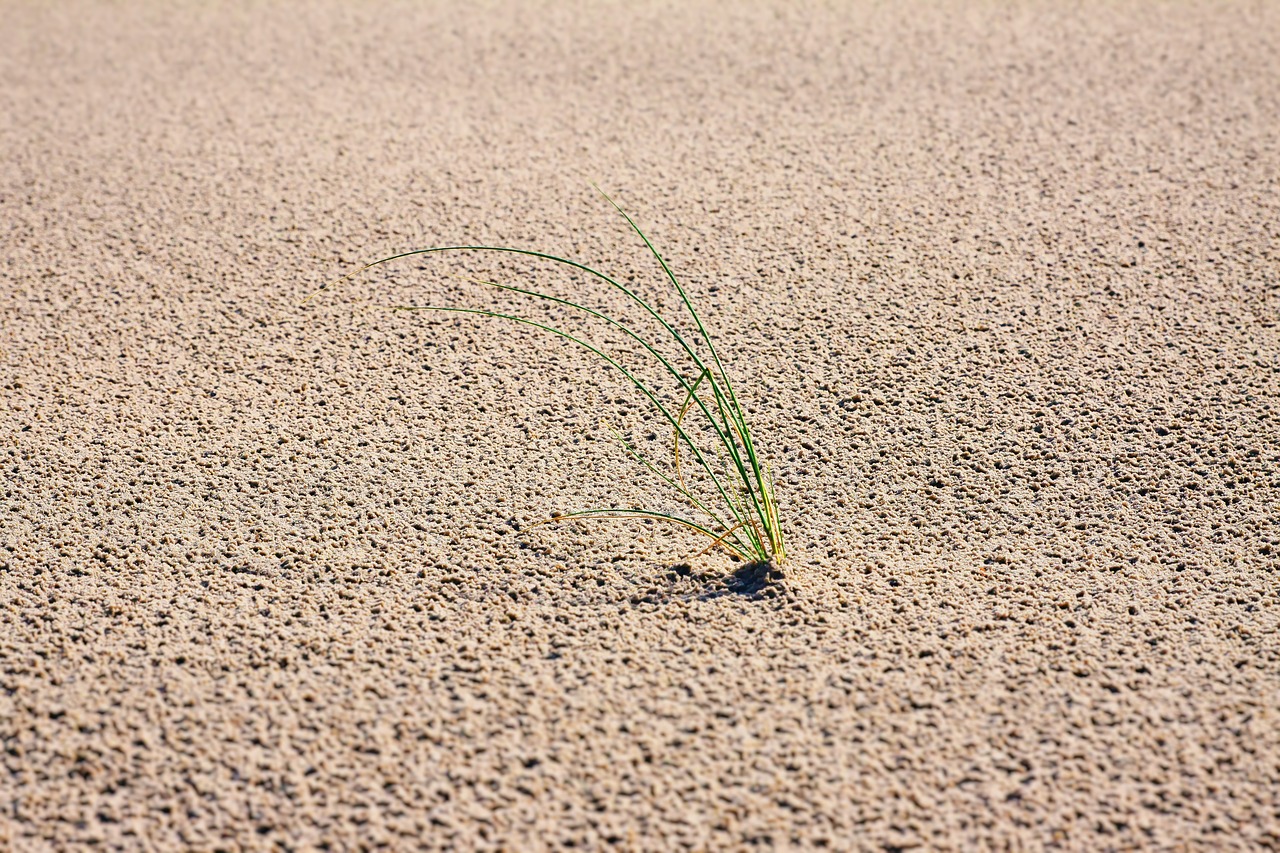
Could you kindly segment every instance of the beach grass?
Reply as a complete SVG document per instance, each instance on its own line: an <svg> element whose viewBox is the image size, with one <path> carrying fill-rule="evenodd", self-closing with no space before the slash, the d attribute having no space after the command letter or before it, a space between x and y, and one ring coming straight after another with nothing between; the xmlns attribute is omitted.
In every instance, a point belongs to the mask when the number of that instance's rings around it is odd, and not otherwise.
<svg viewBox="0 0 1280 853"><path fill-rule="evenodd" d="M657 338L639 333L634 326L582 303L538 290L476 278L469 281L491 288L562 306L585 317L604 322L639 345L650 367L657 367L663 385L641 377L636 364L556 325L505 311L447 305L398 305L393 310L411 312L442 312L496 319L532 327L566 340L586 350L626 378L651 406L651 412L671 434L671 456L660 460L646 454L615 431L626 453L673 492L685 509L679 513L641 507L606 506L565 513L540 521L538 525L576 520L639 519L677 525L694 531L708 541L697 557L718 548L745 562L781 564L786 556L773 473L757 451L742 402L688 291L631 216L608 195L600 191L656 260L692 323L683 334L673 319L668 319L650 302L612 276L577 261L536 250L493 245L447 245L410 250L372 261L339 281L345 281L372 268L411 257L445 253L487 253L514 256L550 263L585 275L623 294L654 326ZM674 356L663 354L664 344Z"/></svg>

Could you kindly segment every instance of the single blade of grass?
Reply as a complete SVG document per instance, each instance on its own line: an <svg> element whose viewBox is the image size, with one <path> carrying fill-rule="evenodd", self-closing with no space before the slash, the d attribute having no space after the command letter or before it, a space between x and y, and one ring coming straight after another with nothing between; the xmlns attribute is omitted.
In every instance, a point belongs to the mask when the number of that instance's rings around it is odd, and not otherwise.
<svg viewBox="0 0 1280 853"><path fill-rule="evenodd" d="M669 360L665 357L646 340L628 326L601 312L576 302L540 292L479 278L463 277L468 281L566 306L602 320L621 331L637 342L665 368L684 388L688 389L688 396L677 420L682 420L698 386L705 378L710 376L710 371L705 369L700 374L698 379L690 386L684 375L671 364ZM680 468L679 455L680 430L675 430L675 463L678 474Z"/></svg>
<svg viewBox="0 0 1280 853"><path fill-rule="evenodd" d="M721 536L703 526L689 520L668 514L643 509L602 508L572 512L534 523L530 528L553 523L576 520L652 520L673 523L684 527L713 540L712 547L723 547L745 561L752 560L752 555L729 545Z"/></svg>
<svg viewBox="0 0 1280 853"><path fill-rule="evenodd" d="M734 533L743 526L743 522L739 522L733 527L728 529L719 537L694 556L694 560L700 557L717 547L723 545L727 537Z"/></svg>
<svg viewBox="0 0 1280 853"><path fill-rule="evenodd" d="M721 528L727 529L721 540L735 531L743 525L740 521L731 527L712 510L707 507L698 497L684 487L682 483L677 482L656 468L653 464L619 433L615 430L611 430L614 434L616 439L623 445L625 451L643 466L674 489L695 507L707 515ZM742 542L736 542L736 546L745 547Z"/></svg>
<svg viewBox="0 0 1280 853"><path fill-rule="evenodd" d="M686 399L681 407L677 420L681 422L686 414L698 387L702 381L710 376L709 372L704 370L687 393ZM680 461L680 453L679 432L673 432L673 454L677 480L683 483Z"/></svg>

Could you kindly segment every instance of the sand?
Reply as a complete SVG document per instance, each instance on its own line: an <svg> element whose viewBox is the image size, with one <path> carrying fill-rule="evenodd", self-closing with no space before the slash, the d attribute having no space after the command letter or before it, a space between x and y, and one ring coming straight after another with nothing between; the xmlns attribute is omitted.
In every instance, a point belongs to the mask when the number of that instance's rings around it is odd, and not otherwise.
<svg viewBox="0 0 1280 853"><path fill-rule="evenodd" d="M1263 2L676 4L298 2L186 4L2 1L0 63L0 847L11 849L621 848L626 849L1274 849L1280 845L1280 56L1280 5ZM630 522L529 526L558 512L610 503L671 502L609 436L615 426L664 453L641 398L583 351L533 330L474 318L391 312L400 303L515 304L454 276L500 275L625 312L625 299L541 267L460 257L401 262L302 303L318 286L385 254L437 243L492 241L561 252L616 273L671 310L658 269L590 185L595 180L637 217L698 299L777 476L791 555L777 578L750 572L682 530Z"/></svg>

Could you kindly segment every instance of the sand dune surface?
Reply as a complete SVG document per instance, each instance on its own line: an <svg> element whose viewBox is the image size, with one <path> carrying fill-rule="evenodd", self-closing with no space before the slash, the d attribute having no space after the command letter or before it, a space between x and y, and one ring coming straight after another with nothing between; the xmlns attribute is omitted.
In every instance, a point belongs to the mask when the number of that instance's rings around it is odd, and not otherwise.
<svg viewBox="0 0 1280 853"><path fill-rule="evenodd" d="M0 719L0 847L13 850L616 849L1276 849L1280 832L1280 3L1254 2L661 3L0 1ZM612 437L616 429L666 465L669 432L627 381L569 342L495 319L391 311L401 304L469 305L579 324L562 305L534 305L467 280L479 277L532 286L644 323L621 293L538 261L475 255L404 259L305 298L362 263L420 246L481 242L536 248L599 266L678 317L676 295L593 181L633 213L696 299L775 472L790 555L780 567L745 567L681 528L633 521L532 525L575 508L679 505ZM637 355L616 329L573 325L623 359Z"/></svg>

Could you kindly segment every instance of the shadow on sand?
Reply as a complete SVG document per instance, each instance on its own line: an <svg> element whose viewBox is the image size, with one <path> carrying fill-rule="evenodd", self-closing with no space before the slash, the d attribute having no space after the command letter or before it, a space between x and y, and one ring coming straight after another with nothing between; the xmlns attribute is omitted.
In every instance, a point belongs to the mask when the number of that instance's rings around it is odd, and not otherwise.
<svg viewBox="0 0 1280 853"><path fill-rule="evenodd" d="M741 565L727 575L718 573L697 571L687 564L676 564L667 574L668 588L660 591L652 589L645 595L633 597L633 603L646 603L659 604L682 600L708 600L729 596L735 596L753 599L770 599L788 596L784 572L770 562L754 562Z"/></svg>

